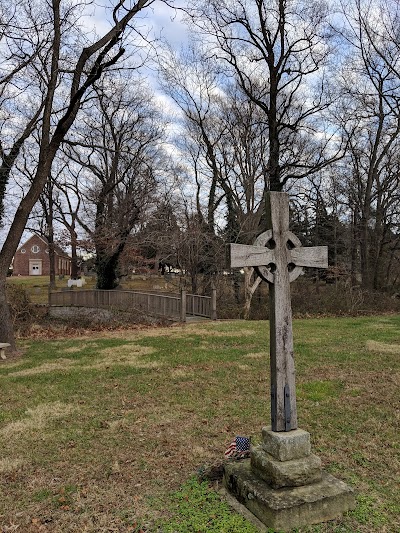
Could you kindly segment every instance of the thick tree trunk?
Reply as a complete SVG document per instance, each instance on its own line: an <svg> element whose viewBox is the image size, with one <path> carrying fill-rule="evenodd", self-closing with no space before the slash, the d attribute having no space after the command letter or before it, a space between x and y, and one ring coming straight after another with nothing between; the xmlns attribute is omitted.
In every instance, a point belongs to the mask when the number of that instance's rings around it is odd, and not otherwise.
<svg viewBox="0 0 400 533"><path fill-rule="evenodd" d="M13 324L9 306L7 301L6 288L6 279L0 279L0 314L1 318L0 323L0 342L6 342L10 343L12 352L16 350L16 346L14 334L13 329Z"/></svg>
<svg viewBox="0 0 400 533"><path fill-rule="evenodd" d="M392 290L395 286L397 282L398 277L397 273L392 279L390 282L393 264L396 257L396 248L393 248L390 252L389 260L388 260L386 268L386 279L388 282L388 284Z"/></svg>
<svg viewBox="0 0 400 533"><path fill-rule="evenodd" d="M56 286L55 261L56 259L55 254L54 235L53 222L52 187L50 187L49 200L49 205L47 221L47 225L48 229L47 234L49 258L49 280L50 290L55 290Z"/></svg>
<svg viewBox="0 0 400 533"><path fill-rule="evenodd" d="M191 288L192 294L197 294L197 275L193 274L195 275L191 275Z"/></svg>
<svg viewBox="0 0 400 533"><path fill-rule="evenodd" d="M49 285L51 290L55 290L56 288L55 262L56 258L55 256L54 243L53 236L51 240L49 238Z"/></svg>
<svg viewBox="0 0 400 533"><path fill-rule="evenodd" d="M53 194L53 184L50 176L49 175L48 185L48 199L49 203L48 208L48 216L47 221L48 231L49 253L49 266L50 288L53 291L56 287L55 261L56 259L55 255L54 234L54 229Z"/></svg>
<svg viewBox="0 0 400 533"><path fill-rule="evenodd" d="M386 280L381 274L381 270L382 270L381 266L383 253L383 249L382 242L380 242L377 247L375 261L374 261L373 284L373 289L376 290L381 290L379 289L387 290L389 285L389 281L387 277Z"/></svg>
<svg viewBox="0 0 400 533"><path fill-rule="evenodd" d="M111 253L105 249L100 245L96 245L96 264L97 282L96 287L97 289L110 290L115 289L118 284L118 277L117 272L119 259L124 250L126 244L126 240L128 236L128 231L126 234L121 236L121 241L115 250ZM97 231L99 231L98 227Z"/></svg>
<svg viewBox="0 0 400 533"><path fill-rule="evenodd" d="M380 194L378 196L376 212L376 218L373 239L373 268L372 281L374 290L378 290L381 288L387 288L389 284L388 279L381 276L382 265L385 247L384 243L385 239L385 229L384 214Z"/></svg>
<svg viewBox="0 0 400 533"><path fill-rule="evenodd" d="M276 69L273 63L269 65L270 75L270 101L268 119L269 146L270 148L268 165L269 169L269 190L278 192L282 191L282 186L280 174L280 147L278 125L277 112L278 82L276 74Z"/></svg>
<svg viewBox="0 0 400 533"><path fill-rule="evenodd" d="M118 260L118 257L114 256L101 255L97 255L96 264L97 281L96 288L103 290L110 290L115 289L118 284L117 281L116 268Z"/></svg>
<svg viewBox="0 0 400 533"><path fill-rule="evenodd" d="M357 285L357 273L358 267L357 254L359 242L358 230L357 223L357 216L355 211L353 211L352 219L351 234L351 242L350 246L351 252L351 274L350 272L351 280L351 286L353 287Z"/></svg>
<svg viewBox="0 0 400 533"><path fill-rule="evenodd" d="M361 219L360 226L361 224L360 233L360 244L361 266L361 282L362 288L367 290L371 288L370 254L369 237L368 223L368 219L364 214Z"/></svg>

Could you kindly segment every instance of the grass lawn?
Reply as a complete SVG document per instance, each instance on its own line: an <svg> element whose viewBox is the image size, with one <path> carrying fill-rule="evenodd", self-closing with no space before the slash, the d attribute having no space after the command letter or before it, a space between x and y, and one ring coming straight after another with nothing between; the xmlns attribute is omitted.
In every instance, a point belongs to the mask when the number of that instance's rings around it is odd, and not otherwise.
<svg viewBox="0 0 400 533"><path fill-rule="evenodd" d="M255 527L231 511L212 488L197 480L196 473L221 462L225 448L236 434L252 436L254 443L260 438L261 427L269 423L267 323L228 321L166 328L97 333L85 337L44 341L26 341L23 358L0 363L0 531L53 532L256 533ZM320 455L325 469L356 488L358 508L335 522L296 530L300 533L400 532L400 436L400 316L298 320L294 321L299 426L311 433L314 454Z"/></svg>

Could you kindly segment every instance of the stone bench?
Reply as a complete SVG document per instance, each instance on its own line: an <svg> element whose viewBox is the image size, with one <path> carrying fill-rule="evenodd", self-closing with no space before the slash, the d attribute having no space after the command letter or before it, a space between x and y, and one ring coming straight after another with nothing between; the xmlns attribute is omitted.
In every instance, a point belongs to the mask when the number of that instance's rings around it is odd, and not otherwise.
<svg viewBox="0 0 400 533"><path fill-rule="evenodd" d="M6 360L6 355L5 350L11 345L8 343L0 343L0 358L4 360L5 358Z"/></svg>

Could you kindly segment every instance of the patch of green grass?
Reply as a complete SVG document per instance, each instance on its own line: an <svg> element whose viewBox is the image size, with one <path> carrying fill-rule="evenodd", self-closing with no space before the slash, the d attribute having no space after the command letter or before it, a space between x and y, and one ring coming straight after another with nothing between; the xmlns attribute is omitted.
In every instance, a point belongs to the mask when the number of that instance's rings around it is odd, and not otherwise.
<svg viewBox="0 0 400 533"><path fill-rule="evenodd" d="M350 512L349 514L357 519L360 524L370 524L372 528L373 526L375 531L379 531L387 522L387 518L385 515L384 505L379 505L373 497L366 495L359 495L357 498L357 506L355 510Z"/></svg>
<svg viewBox="0 0 400 533"><path fill-rule="evenodd" d="M43 502L50 498L52 494L52 491L48 489L43 488L33 493L32 497L33 501L39 502Z"/></svg>
<svg viewBox="0 0 400 533"><path fill-rule="evenodd" d="M339 381L321 381L313 381L301 384L298 389L299 398L303 398L315 402L320 402L339 395L343 389L343 383Z"/></svg>
<svg viewBox="0 0 400 533"><path fill-rule="evenodd" d="M156 524L161 533L257 533L258 529L241 516L233 512L226 503L221 500L218 494L214 491L204 482L200 483L194 477L183 485L180 490L171 495L171 507L175 518L160 521Z"/></svg>
<svg viewBox="0 0 400 533"><path fill-rule="evenodd" d="M55 491L45 488L38 490L32 494L32 500L36 502L47 502L51 501L52 506L56 508L62 508L68 506L70 506L73 502L74 495L78 492L78 487L75 485L69 485L65 486L62 486Z"/></svg>

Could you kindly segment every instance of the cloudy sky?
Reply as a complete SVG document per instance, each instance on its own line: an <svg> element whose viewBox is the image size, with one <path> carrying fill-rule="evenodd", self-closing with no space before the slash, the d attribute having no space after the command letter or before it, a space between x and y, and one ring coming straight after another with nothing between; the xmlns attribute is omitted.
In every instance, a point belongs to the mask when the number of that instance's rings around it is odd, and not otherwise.
<svg viewBox="0 0 400 533"><path fill-rule="evenodd" d="M173 46L179 48L181 44L185 42L187 38L187 34L186 29L182 21L182 13L178 10L173 9L166 4L160 1L156 1L151 7L147 8L138 14L135 18L136 23L138 27L143 29L144 34L148 29L152 37L158 38L162 37L166 40ZM95 30L100 36L110 29L112 19L111 14L111 10L108 6L114 2L99 1L86 6L84 23L90 32ZM180 5L176 1L174 5Z"/></svg>

